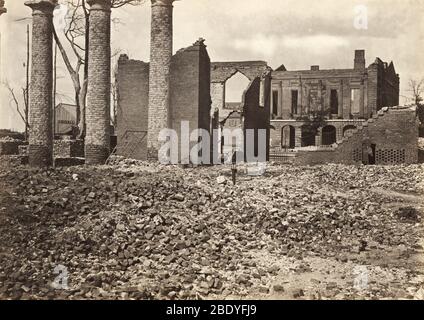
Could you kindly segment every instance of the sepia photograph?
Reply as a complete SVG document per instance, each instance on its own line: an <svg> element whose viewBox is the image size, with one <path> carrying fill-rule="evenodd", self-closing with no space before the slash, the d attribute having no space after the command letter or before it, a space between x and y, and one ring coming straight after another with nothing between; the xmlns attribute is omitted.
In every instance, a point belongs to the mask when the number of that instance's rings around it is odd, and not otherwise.
<svg viewBox="0 0 424 320"><path fill-rule="evenodd" d="M266 312L265 301L424 300L424 0L0 0L0 300L130 300L163 302L155 312L155 318L172 319L215 316L253 318Z"/></svg>

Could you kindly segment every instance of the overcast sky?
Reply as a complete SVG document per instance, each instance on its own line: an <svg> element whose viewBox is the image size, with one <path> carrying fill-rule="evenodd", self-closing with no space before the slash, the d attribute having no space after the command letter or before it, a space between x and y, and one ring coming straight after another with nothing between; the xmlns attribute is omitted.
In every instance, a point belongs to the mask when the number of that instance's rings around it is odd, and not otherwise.
<svg viewBox="0 0 424 320"><path fill-rule="evenodd" d="M192 44L200 37L205 38L211 61L252 60L265 60L274 69L283 63L288 70L307 69L312 65L318 65L322 68L353 68L354 49L366 49L367 65L371 64L377 56L388 62L393 60L396 70L401 76L401 95L408 95L407 86L408 79L424 77L423 53L424 49L424 23L422 17L424 6L424 0L371 0L365 1L343 0L182 0L174 3L174 51ZM7 81L18 93L25 82L25 69L23 65L25 59L26 23L31 21L15 21L30 16L31 10L23 5L24 0L6 0L7 14L0 16L1 44L1 81ZM128 7L115 10L112 15L122 22L113 26L112 33L113 48L128 54L131 59L149 60L150 4L138 7ZM22 124L4 87L0 92L0 128L15 128L22 129ZM68 75L62 65L59 65L58 102L72 102L72 89ZM359 5L365 5L368 11L368 30L354 28L355 9Z"/></svg>

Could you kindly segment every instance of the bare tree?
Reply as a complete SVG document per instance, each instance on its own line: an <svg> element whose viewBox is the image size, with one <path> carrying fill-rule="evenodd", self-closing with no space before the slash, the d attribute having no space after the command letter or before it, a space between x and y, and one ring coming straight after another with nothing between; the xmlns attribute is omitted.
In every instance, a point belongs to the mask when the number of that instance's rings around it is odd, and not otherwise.
<svg viewBox="0 0 424 320"><path fill-rule="evenodd" d="M412 78L409 82L409 86L408 93L409 91L412 97L410 98L417 107L417 115L421 123L424 124L424 106L423 102L424 86L424 79L417 80Z"/></svg>
<svg viewBox="0 0 424 320"><path fill-rule="evenodd" d="M411 79L409 82L409 92L411 92L412 96L412 98L415 104L418 105L423 101L424 87L424 79L419 80Z"/></svg>
<svg viewBox="0 0 424 320"><path fill-rule="evenodd" d="M79 130L78 138L84 138L85 134L85 114L88 79L88 62L89 30L89 9L87 4L87 0L63 0L62 3L68 7L66 19L66 26L63 31L63 35L59 35L57 30L53 28L54 38L73 83L75 94L74 98L76 106L76 118ZM111 0L112 8L120 8L127 5L135 6L143 3L147 0ZM63 44L61 39L65 40L68 45L66 46ZM74 65L70 62L76 60Z"/></svg>
<svg viewBox="0 0 424 320"><path fill-rule="evenodd" d="M27 97L26 88L22 88L23 102L23 109L21 108L18 97L14 90L9 84L8 82L5 82L4 85L8 91L10 95L11 98L10 103L13 103L17 112L24 123L25 127L25 139L28 139L29 122L28 109L29 111Z"/></svg>

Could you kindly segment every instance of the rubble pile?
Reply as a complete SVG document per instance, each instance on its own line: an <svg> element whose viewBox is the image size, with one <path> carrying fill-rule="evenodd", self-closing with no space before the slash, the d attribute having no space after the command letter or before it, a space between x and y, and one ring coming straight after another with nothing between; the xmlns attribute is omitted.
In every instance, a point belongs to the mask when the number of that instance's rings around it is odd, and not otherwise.
<svg viewBox="0 0 424 320"><path fill-rule="evenodd" d="M400 211L381 206L391 197L371 191L378 188L419 193L423 190L419 182L423 177L423 166L395 167L355 167L332 165L313 167L270 167L263 177L239 176L236 186L231 183L230 170L225 166L190 168L175 166L161 166L129 160L116 161L113 165L98 167L76 167L39 170L22 167L0 170L0 182L9 191L0 196L0 296L15 298L126 298L144 299L155 298L201 298L210 295L242 294L254 288L260 288L279 270L274 266L261 264L252 253L266 251L277 255L302 259L307 256L339 259L343 261L372 247L410 245L416 243L416 229L421 221L421 213L407 208ZM55 271L56 266L66 266L69 277L69 290L55 290L51 284L58 275Z"/></svg>

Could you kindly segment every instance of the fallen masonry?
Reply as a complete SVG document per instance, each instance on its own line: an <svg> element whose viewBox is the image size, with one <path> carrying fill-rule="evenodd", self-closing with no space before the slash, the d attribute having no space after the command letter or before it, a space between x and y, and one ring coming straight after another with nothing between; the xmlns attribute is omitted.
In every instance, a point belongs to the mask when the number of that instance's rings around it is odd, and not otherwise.
<svg viewBox="0 0 424 320"><path fill-rule="evenodd" d="M424 253L419 236L423 232L422 223L423 166L359 166L327 165L312 167L301 167L270 165L264 177L252 177L240 173L237 185L219 183L218 176L231 181L231 169L226 166L185 168L119 159L109 166L82 166L52 169L34 169L22 166L0 167L0 298L43 299L61 298L74 299L189 299L245 297L273 297L293 299L331 299L412 298L419 295L424 282L422 266L414 258ZM57 266L65 267L69 277L67 290L54 289L51 284L58 275L53 272ZM355 286L355 272L364 266L372 284L360 292Z"/></svg>

